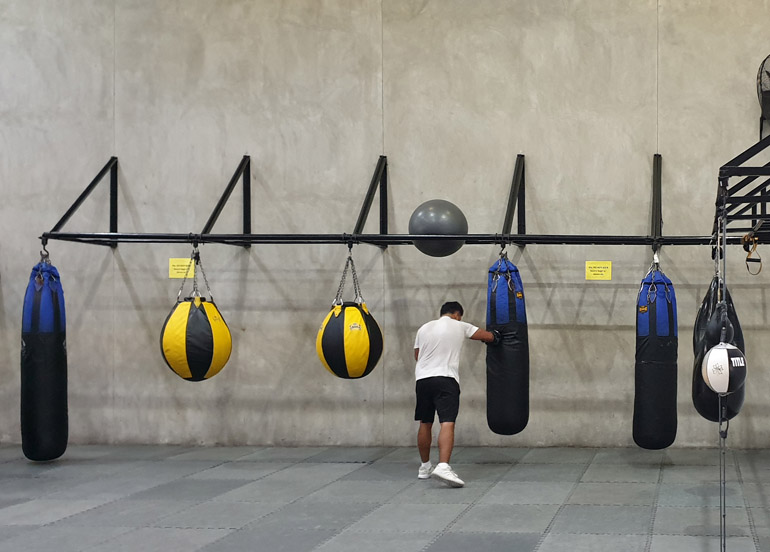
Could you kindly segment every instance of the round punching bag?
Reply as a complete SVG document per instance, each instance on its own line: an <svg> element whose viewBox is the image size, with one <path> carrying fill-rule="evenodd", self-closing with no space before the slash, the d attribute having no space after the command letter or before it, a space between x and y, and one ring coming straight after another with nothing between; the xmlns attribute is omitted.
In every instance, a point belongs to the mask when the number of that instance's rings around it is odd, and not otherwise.
<svg viewBox="0 0 770 552"><path fill-rule="evenodd" d="M40 461L54 460L66 451L68 437L66 321L63 291L58 270L49 261L45 260L33 268L23 302L21 357L21 432L23 453L29 460Z"/></svg>
<svg viewBox="0 0 770 552"><path fill-rule="evenodd" d="M228 361L232 350L232 339L230 331L224 319L215 304L198 295L177 302L169 314L162 328L160 341L163 358L170 369L181 378L188 381L199 382L210 378L219 373Z"/></svg>
<svg viewBox="0 0 770 552"><path fill-rule="evenodd" d="M693 335L694 360L692 382L692 398L695 409L704 418L713 422L719 422L720 416L719 395L709 387L703 377L703 362L708 352L722 341L722 333L725 334L724 342L734 346L745 354L745 345L742 330L729 291L725 290L724 302L719 300L720 285L719 278L714 276L696 316ZM725 410L725 419L729 420L739 413L745 399L745 386L741 386L734 392L723 397L721 402ZM732 332L732 339L728 338Z"/></svg>
<svg viewBox="0 0 770 552"><path fill-rule="evenodd" d="M669 446L674 442L677 431L677 369L678 343L676 299L674 287L670 279L660 270L652 268L642 281L636 304L636 333L635 390L633 420L633 439L640 448L658 450Z"/></svg>
<svg viewBox="0 0 770 552"><path fill-rule="evenodd" d="M701 370L704 381L711 390L718 394L727 395L734 393L744 385L747 373L746 360L742 352L736 347L728 343L721 342L709 350L704 357Z"/></svg>
<svg viewBox="0 0 770 552"><path fill-rule="evenodd" d="M334 306L325 318L317 334L316 348L319 358L328 371L338 377L346 379L357 379L366 376L373 370L380 358L383 350L383 338L380 328L364 303L346 302Z"/></svg>
<svg viewBox="0 0 770 552"><path fill-rule="evenodd" d="M501 335L500 345L486 348L487 386L487 420L489 428L495 433L503 435L513 435L522 431L528 423L529 411L529 358L528 331L522 282L517 267L507 258L507 254L502 254L499 260L490 267L488 273L487 306L487 331L498 330Z"/></svg>

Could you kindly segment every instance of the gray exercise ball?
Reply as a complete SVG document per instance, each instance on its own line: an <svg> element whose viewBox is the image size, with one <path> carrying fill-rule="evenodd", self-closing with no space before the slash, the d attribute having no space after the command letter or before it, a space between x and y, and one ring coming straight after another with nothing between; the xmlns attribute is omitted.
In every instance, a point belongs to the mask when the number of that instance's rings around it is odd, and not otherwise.
<svg viewBox="0 0 770 552"><path fill-rule="evenodd" d="M448 200L434 199L425 202L416 208L409 219L409 234L416 235L443 235L468 234L468 224L466 218L460 209ZM442 257L450 255L456 252L465 244L464 240L415 240L414 244L421 252L434 257Z"/></svg>

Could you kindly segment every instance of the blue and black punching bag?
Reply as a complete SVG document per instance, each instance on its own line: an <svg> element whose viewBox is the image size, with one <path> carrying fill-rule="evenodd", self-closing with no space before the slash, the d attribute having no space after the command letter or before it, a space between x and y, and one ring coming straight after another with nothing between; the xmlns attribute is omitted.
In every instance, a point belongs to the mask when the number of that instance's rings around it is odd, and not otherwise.
<svg viewBox="0 0 770 552"><path fill-rule="evenodd" d="M702 369L703 359L712 348L722 342L735 346L745 354L745 345L742 330L729 291L725 288L724 298L720 300L721 284L719 278L714 276L696 316L693 335L694 360L692 386L692 398L695 409L704 418L713 422L720 422L720 406L719 395L709 387L703 377ZM741 387L722 398L721 403L727 420L731 419L739 413L745 400L745 386Z"/></svg>
<svg viewBox="0 0 770 552"><path fill-rule="evenodd" d="M528 423L529 411L529 354L527 322L522 282L517 267L507 259L507 254L503 253L500 258L489 268L488 275L487 331L500 331L501 337L500 345L487 347L486 359L487 371L487 419L489 428L495 433L503 435L512 435L522 431Z"/></svg>
<svg viewBox="0 0 770 552"><path fill-rule="evenodd" d="M23 305L21 356L21 432L23 453L29 460L40 461L52 460L61 456L66 450L68 439L66 324L64 297L59 274L56 268L46 260L36 265L32 270Z"/></svg>
<svg viewBox="0 0 770 552"><path fill-rule="evenodd" d="M677 371L678 343L676 298L673 283L654 264L641 283L636 305L635 393L633 419L633 438L638 447L655 450L670 446L674 442L677 431Z"/></svg>

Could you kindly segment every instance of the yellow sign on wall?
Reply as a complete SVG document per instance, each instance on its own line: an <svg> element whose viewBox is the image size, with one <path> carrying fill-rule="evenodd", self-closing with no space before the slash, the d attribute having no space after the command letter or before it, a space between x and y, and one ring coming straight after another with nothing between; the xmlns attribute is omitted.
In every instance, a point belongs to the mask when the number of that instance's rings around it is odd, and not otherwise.
<svg viewBox="0 0 770 552"><path fill-rule="evenodd" d="M586 261L585 274L585 280L612 280L612 261Z"/></svg>
<svg viewBox="0 0 770 552"><path fill-rule="evenodd" d="M169 279L177 279L190 278L194 277L195 271L195 266L191 258L169 258Z"/></svg>

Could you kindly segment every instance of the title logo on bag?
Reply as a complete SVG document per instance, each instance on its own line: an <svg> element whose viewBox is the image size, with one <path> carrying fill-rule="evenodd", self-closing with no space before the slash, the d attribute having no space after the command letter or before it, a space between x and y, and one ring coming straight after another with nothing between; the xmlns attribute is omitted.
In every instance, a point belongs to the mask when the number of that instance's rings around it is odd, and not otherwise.
<svg viewBox="0 0 770 552"><path fill-rule="evenodd" d="M362 329L360 324L356 323L351 323L353 324L350 324L349 328L351 331L356 330L360 330Z"/></svg>
<svg viewBox="0 0 770 552"><path fill-rule="evenodd" d="M523 299L523 293L519 291L520 292L516 292L516 298L521 299Z"/></svg>
<svg viewBox="0 0 770 552"><path fill-rule="evenodd" d="M648 311L648 307L645 305L639 307L639 312L642 313L646 313Z"/></svg>

